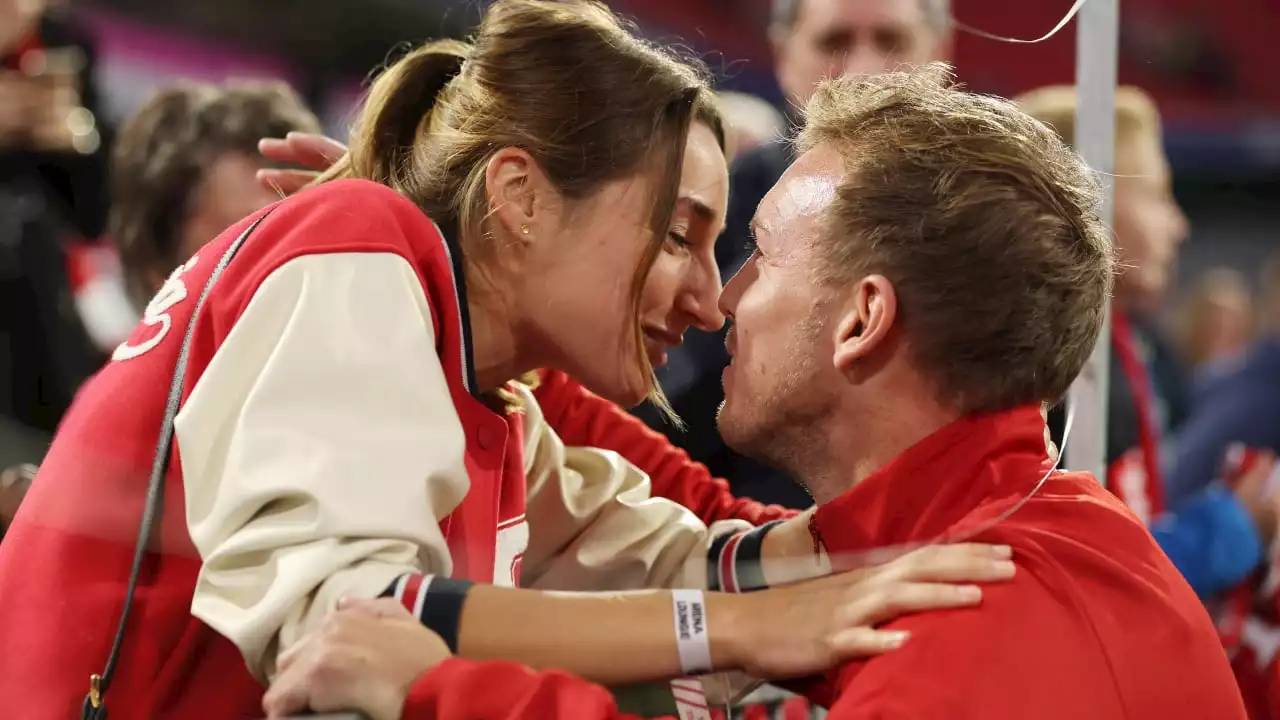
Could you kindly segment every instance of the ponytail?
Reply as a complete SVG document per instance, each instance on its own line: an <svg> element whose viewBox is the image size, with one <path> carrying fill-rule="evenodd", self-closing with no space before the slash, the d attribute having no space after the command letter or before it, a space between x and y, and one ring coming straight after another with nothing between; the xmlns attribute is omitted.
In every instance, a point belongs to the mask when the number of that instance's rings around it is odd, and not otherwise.
<svg viewBox="0 0 1280 720"><path fill-rule="evenodd" d="M352 130L347 154L319 178L316 183L342 178L356 177L400 188L411 172L415 141L423 124L429 124L438 96L459 73L472 48L469 44L455 40L441 40L427 43L416 48L383 71L372 84L362 111Z"/></svg>

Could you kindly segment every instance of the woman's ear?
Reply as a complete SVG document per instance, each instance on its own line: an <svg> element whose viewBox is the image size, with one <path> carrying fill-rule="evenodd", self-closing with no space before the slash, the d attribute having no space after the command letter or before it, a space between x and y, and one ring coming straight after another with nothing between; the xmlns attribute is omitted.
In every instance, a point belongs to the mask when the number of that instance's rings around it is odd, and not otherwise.
<svg viewBox="0 0 1280 720"><path fill-rule="evenodd" d="M535 235L539 222L546 223L543 210L549 198L550 187L544 174L527 152L519 148L507 147L496 152L487 163L485 181L491 211L490 217L496 220L508 237L528 239Z"/></svg>

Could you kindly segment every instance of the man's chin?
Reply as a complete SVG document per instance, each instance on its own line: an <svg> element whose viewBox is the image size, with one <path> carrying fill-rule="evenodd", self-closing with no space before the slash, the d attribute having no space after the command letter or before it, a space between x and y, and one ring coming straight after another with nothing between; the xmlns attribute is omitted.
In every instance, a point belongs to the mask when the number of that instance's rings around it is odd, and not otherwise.
<svg viewBox="0 0 1280 720"><path fill-rule="evenodd" d="M750 455L751 436L750 427L734 415L734 408L726 398L719 407L716 418L717 429L726 446L738 453L744 455Z"/></svg>

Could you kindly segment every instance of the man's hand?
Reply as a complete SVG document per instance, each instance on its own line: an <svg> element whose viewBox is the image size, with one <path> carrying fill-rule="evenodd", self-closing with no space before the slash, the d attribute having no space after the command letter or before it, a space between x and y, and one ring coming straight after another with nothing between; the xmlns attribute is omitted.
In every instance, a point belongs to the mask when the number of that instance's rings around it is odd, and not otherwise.
<svg viewBox="0 0 1280 720"><path fill-rule="evenodd" d="M284 138L265 138L259 141L259 151L265 157L276 162L306 168L301 170L295 169L267 168L258 171L257 179L264 187L284 195L290 195L300 190L318 177L321 173L329 168L346 153L347 148L336 140L315 134L291 132Z"/></svg>
<svg viewBox="0 0 1280 720"><path fill-rule="evenodd" d="M972 583L1006 582L1016 573L1009 547L974 544L928 546L879 566L739 596L732 596L734 610L729 621L735 626L728 636L738 638L731 653L735 665L756 677L770 679L799 677L824 671L843 662L885 653L901 646L907 639L903 633L878 630L877 626L904 615L926 611L974 606L981 602L981 589ZM717 622L716 615L709 615L711 623Z"/></svg>
<svg viewBox="0 0 1280 720"><path fill-rule="evenodd" d="M317 712L362 711L373 720L399 720L409 689L418 676L451 655L439 635L423 626L393 599L364 600L350 599L339 602L339 609L327 618L322 628L281 655L277 677L263 698L263 710L273 719L309 710Z"/></svg>

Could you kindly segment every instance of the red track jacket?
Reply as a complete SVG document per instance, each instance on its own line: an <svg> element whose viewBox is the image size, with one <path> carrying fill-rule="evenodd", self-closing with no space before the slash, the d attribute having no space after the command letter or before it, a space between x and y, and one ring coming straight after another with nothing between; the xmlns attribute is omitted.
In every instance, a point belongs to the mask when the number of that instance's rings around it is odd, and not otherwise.
<svg viewBox="0 0 1280 720"><path fill-rule="evenodd" d="M804 686L810 697L831 707L831 720L898 718L1093 720L1240 720L1246 713L1215 630L1197 598L1161 552L1140 521L1085 473L1055 473L1027 503L993 528L982 529L1032 491L1048 467L1040 411L1032 408L961 420L925 439L819 512L815 524L831 552L851 552L886 545L962 537L978 529L977 541L1012 544L1020 572L1013 582L987 587L981 608L910 615L888 626L913 633L905 648L872 660L852 663ZM452 659L419 679L406 706L405 719L622 718L603 689L558 673L535 674L510 664L472 664Z"/></svg>

